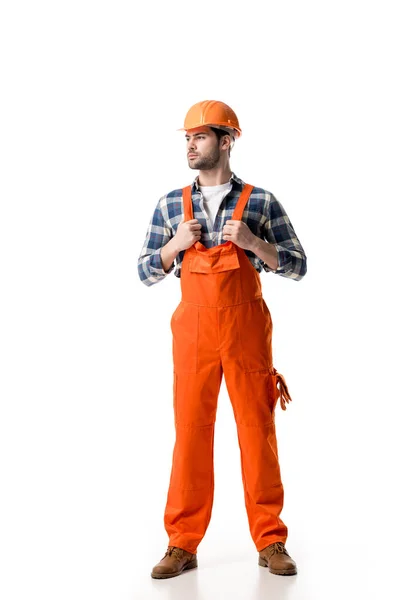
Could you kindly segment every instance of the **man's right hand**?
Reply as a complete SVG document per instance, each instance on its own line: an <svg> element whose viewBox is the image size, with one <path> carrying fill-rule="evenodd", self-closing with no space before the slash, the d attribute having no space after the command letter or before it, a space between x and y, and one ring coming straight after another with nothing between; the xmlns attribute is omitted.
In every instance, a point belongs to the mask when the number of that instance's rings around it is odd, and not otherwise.
<svg viewBox="0 0 400 600"><path fill-rule="evenodd" d="M186 221L182 221L178 224L177 231L173 239L175 243L175 247L177 248L179 252L184 250L188 248L201 239L201 225L197 219L193 219Z"/></svg>
<svg viewBox="0 0 400 600"><path fill-rule="evenodd" d="M177 232L161 249L160 255L163 268L166 273L169 270L174 260L180 251L184 250L191 246L201 238L201 226L197 219L193 219L185 222L182 220L178 225Z"/></svg>

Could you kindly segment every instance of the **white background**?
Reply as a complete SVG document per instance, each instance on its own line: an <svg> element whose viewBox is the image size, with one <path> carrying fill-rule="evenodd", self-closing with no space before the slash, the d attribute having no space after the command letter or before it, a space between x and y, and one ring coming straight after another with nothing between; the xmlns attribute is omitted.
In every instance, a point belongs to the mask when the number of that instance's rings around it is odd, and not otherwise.
<svg viewBox="0 0 400 600"><path fill-rule="evenodd" d="M398 324L399 82L399 44L396 2L188 2L140 3L116 1L20 2L2 1L0 15L1 273L0 558L2 599L77 599L276 600L398 597L398 417ZM236 429L224 381L219 399L215 443L215 502L210 526L198 550L199 569L170 580L151 580L150 570L162 557L168 544L163 518L174 441L170 318L180 298L180 281L172 274L151 288L140 283L136 265L149 221L160 195L191 182L197 173L187 167L183 132L177 132L190 105L204 99L222 99L236 111L244 133L232 152L231 167L240 178L273 192L285 208L308 257L308 273L300 283L271 273L262 273L263 292L273 318L275 367L285 376L293 401L284 414L278 406L276 419L286 502L281 516L289 527L287 548L299 566L297 577L277 577L257 565L258 555L250 537L244 503Z"/></svg>

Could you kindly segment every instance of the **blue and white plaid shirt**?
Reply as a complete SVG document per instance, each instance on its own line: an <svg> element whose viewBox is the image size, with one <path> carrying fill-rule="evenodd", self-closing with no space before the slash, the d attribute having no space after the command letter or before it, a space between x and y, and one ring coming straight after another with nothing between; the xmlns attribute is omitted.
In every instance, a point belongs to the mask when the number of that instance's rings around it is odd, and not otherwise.
<svg viewBox="0 0 400 600"><path fill-rule="evenodd" d="M252 252L246 249L245 252L258 272L269 271L296 280L302 279L307 271L307 257L291 223L283 207L273 194L259 187L254 187L244 210L242 218L252 232L260 238L274 245L277 251L278 267L274 270ZM148 227L147 234L138 261L138 271L140 279L145 285L150 286L162 280L175 268L174 274L179 277L185 250L181 251L167 272L163 269L160 253L163 246L175 235L178 225L183 220L183 206L182 187L166 194L159 199ZM245 183L232 172L231 179L232 189L224 198L219 208L212 231L203 204L203 197L199 188L198 175L192 184L193 217L202 225L200 242L207 248L224 243L223 230L226 221L232 218L233 212Z"/></svg>

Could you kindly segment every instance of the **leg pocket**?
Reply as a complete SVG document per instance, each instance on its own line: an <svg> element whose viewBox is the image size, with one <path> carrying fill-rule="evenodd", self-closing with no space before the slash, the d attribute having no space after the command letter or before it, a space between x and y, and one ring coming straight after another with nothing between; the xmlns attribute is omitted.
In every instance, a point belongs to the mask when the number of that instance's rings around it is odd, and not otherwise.
<svg viewBox="0 0 400 600"><path fill-rule="evenodd" d="M193 304L181 301L172 316L170 325L173 337L173 354L174 368L176 372L196 373L197 369L199 322L199 307Z"/></svg>
<svg viewBox="0 0 400 600"><path fill-rule="evenodd" d="M273 366L271 366L268 373L267 378L267 399L269 407L273 420L275 420L275 411L278 399L279 399L279 392L277 384L278 383L277 379L276 370Z"/></svg>
<svg viewBox="0 0 400 600"><path fill-rule="evenodd" d="M256 300L238 305L236 315L237 325L240 338L242 361L243 368L245 372L251 372L269 369L272 364L272 321L270 312L263 298L261 297Z"/></svg>
<svg viewBox="0 0 400 600"><path fill-rule="evenodd" d="M283 375L277 372L276 368L272 366L270 368L270 372L274 390L270 397L274 399L274 409L279 398L282 410L286 410L286 406L292 399L285 379Z"/></svg>

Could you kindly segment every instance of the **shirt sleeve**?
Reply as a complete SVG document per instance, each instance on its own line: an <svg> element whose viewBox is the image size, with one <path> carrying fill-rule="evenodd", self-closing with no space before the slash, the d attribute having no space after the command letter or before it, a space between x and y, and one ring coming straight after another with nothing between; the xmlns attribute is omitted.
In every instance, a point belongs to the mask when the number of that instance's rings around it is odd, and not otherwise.
<svg viewBox="0 0 400 600"><path fill-rule="evenodd" d="M277 251L278 265L276 269L272 269L262 260L262 266L265 271L271 271L282 276L296 280L301 280L307 272L307 258L303 248L296 234L292 224L282 204L277 200L273 194L270 194L270 199L267 205L267 219L263 226L262 232L265 240L274 245Z"/></svg>
<svg viewBox="0 0 400 600"><path fill-rule="evenodd" d="M175 265L175 260L167 271L164 271L160 255L162 247L173 237L173 232L163 213L163 206L166 207L166 198L164 195L158 202L148 226L144 243L138 259L137 267L140 280L146 285L150 286L165 278L173 269Z"/></svg>

